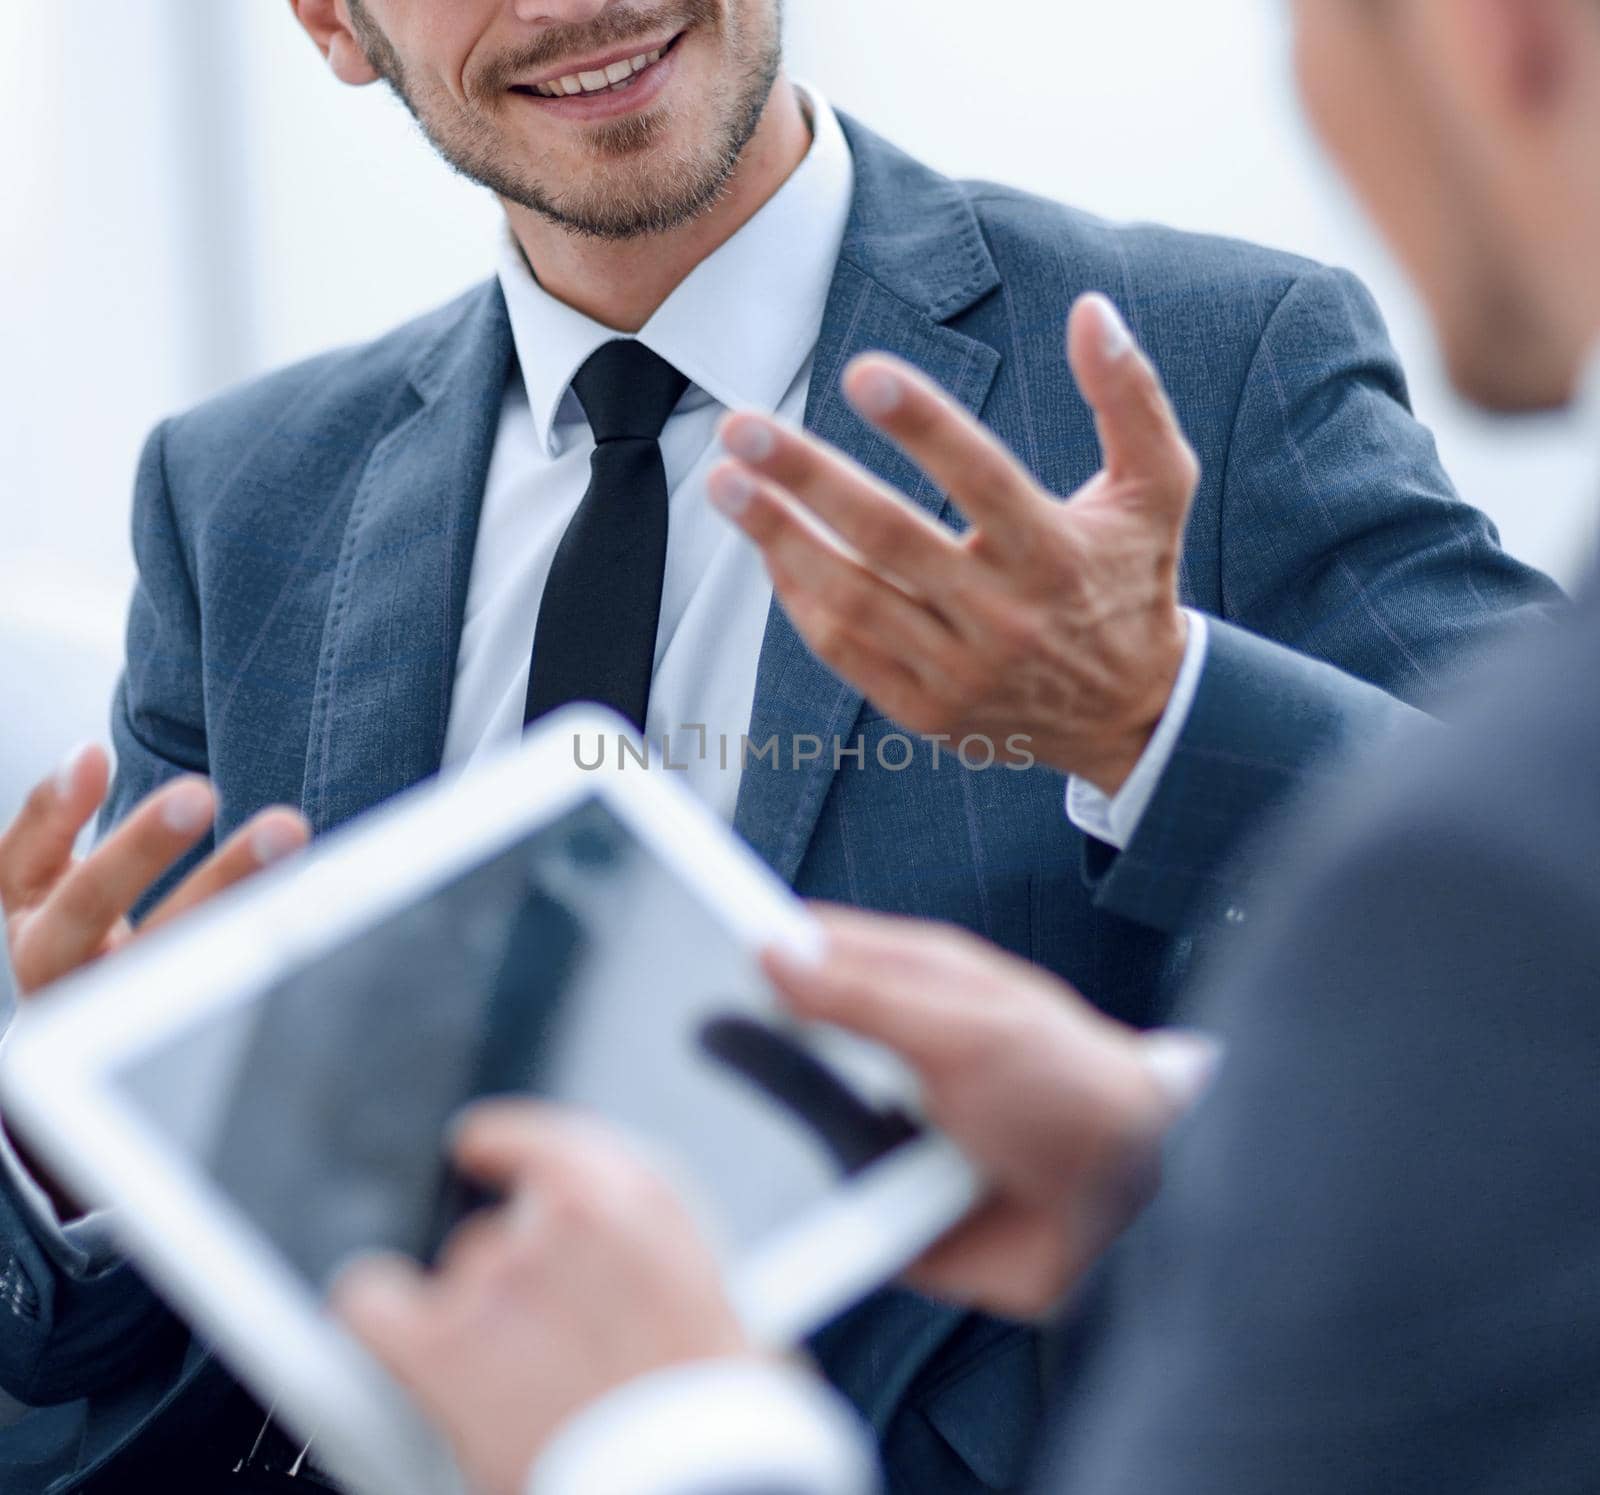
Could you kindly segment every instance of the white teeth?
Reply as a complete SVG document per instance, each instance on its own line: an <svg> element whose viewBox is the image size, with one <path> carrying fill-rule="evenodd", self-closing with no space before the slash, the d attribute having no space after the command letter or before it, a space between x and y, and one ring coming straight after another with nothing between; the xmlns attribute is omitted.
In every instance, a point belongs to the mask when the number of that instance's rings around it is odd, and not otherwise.
<svg viewBox="0 0 1600 1495"><path fill-rule="evenodd" d="M605 91L630 82L634 75L659 61L665 49L657 49L651 52L609 64L605 69L586 71L534 86L534 91L542 96L554 98Z"/></svg>

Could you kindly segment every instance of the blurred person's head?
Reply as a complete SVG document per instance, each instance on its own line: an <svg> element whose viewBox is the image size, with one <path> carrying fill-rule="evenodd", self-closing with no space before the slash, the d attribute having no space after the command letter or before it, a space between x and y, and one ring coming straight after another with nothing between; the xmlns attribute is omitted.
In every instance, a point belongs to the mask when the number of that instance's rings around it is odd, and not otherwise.
<svg viewBox="0 0 1600 1495"><path fill-rule="evenodd" d="M1453 378L1465 395L1487 407L1504 410L1549 408L1570 401L1587 356L1600 340L1600 0L1295 0L1298 70L1307 107L1328 146L1383 229L1430 307Z"/></svg>
<svg viewBox="0 0 1600 1495"><path fill-rule="evenodd" d="M503 198L575 233L615 241L668 231L694 219L717 202L760 124L780 71L781 0L291 0L297 15L343 81L354 85L386 80L450 164Z"/></svg>

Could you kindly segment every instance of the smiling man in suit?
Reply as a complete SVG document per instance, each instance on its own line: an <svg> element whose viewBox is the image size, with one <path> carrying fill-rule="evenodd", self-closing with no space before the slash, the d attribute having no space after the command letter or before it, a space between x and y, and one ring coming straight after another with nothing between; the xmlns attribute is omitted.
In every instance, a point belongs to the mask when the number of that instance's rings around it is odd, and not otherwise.
<svg viewBox="0 0 1600 1495"><path fill-rule="evenodd" d="M1565 626L1525 639L1466 685L1450 732L1425 730L1363 764L1325 803L1300 806L1300 864L1270 892L1251 938L1195 990L1184 1017L1211 1034L1137 1033L1108 1021L1034 969L957 932L835 909L821 963L770 962L797 1013L888 1042L920 1073L927 1108L987 1175L986 1202L915 1268L928 1289L1011 1313L1053 1313L1074 1288L1098 1299L1101 1342L1072 1380L1038 1495L1593 1495L1600 1459L1600 1196L1594 1164L1600 1045L1600 694L1600 581L1593 562ZM541 1495L627 1488L634 1495L864 1495L879 1488L871 1450L850 1413L795 1368L749 1352L701 1235L645 1157L589 1123L518 1102L486 1109L459 1133L461 1163L513 1198L436 1274L390 1259L342 1281L345 1312L443 1426L485 1489ZM1297 0L1297 67L1312 120L1428 302L1456 387L1495 412L1568 410L1600 437L1600 4L1593 0ZM943 452L994 465L993 445L943 411ZM1085 1273L1144 1204L1145 1215L1087 1290ZM839 490L829 504L835 518L868 497ZM921 399L908 376L898 430ZM519 1202L560 1199L533 1222Z"/></svg>
<svg viewBox="0 0 1600 1495"><path fill-rule="evenodd" d="M958 923L1048 967L1129 1023L1154 1024L1194 938L1246 920L1234 848L1314 763L1383 732L1487 635L1555 600L1554 588L1501 553L1491 525L1457 500L1406 404L1403 380L1371 300L1350 276L1241 244L1108 224L999 186L955 183L918 164L782 74L779 0L294 0L299 20L344 82L392 86L440 152L504 203L507 231L496 279L381 340L276 374L162 425L147 445L134 506L140 576L114 724L119 770L105 812L120 834L74 870L69 845L103 791L104 761L87 754L41 791L0 849L0 880L19 977L29 989L128 934L118 923L221 841L229 875L295 842L282 802L325 832L438 770L466 765L566 699L601 699L645 729L707 801L803 894ZM839 381L853 355L879 348L920 369L1020 455L1038 496L1096 490L1062 593L1078 600L1064 636L1007 627L1009 678L1037 678L1035 648L1066 648L1077 672L1047 729L987 770L985 744L961 754L837 677L780 602L757 551L705 501L719 419L740 408L805 426L941 522L960 525L958 509L852 410ZM215 1486L260 1426L87 1221L64 1221L14 1157L0 1203L0 1387L33 1413L0 1436L7 1490ZM1050 1352L1031 1331L896 1292L879 1296L817 1337L818 1359L878 1431L893 1485L919 1494L1011 1488L1020 1478ZM1102 450L1151 481L1095 486ZM1166 381L1183 437L1129 337L1124 315ZM1097 289L1074 323L1075 385L1061 347L1068 308ZM251 1477L268 1481L282 1452L269 1436Z"/></svg>

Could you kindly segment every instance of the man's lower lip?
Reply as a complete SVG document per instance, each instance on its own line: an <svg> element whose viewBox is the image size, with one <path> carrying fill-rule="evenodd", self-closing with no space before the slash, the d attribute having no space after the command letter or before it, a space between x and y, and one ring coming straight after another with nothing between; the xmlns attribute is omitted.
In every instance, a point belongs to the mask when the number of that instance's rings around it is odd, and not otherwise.
<svg viewBox="0 0 1600 1495"><path fill-rule="evenodd" d="M612 118L639 110L653 103L666 86L676 65L681 46L681 38L655 63L640 73L625 87L556 98L513 89L518 98L553 115L575 121L588 121Z"/></svg>

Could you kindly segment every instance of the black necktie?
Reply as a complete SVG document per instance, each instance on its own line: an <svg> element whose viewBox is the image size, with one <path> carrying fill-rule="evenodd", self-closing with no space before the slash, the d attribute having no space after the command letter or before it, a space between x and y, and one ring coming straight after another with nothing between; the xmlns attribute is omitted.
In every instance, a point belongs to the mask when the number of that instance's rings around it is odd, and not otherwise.
<svg viewBox="0 0 1600 1495"><path fill-rule="evenodd" d="M668 491L658 437L689 382L679 372L637 341L619 340L604 345L588 359L572 383L596 439L589 487L559 545L539 610L525 710L525 723L572 701L596 702L613 708L643 732L650 689L667 546Z"/></svg>

